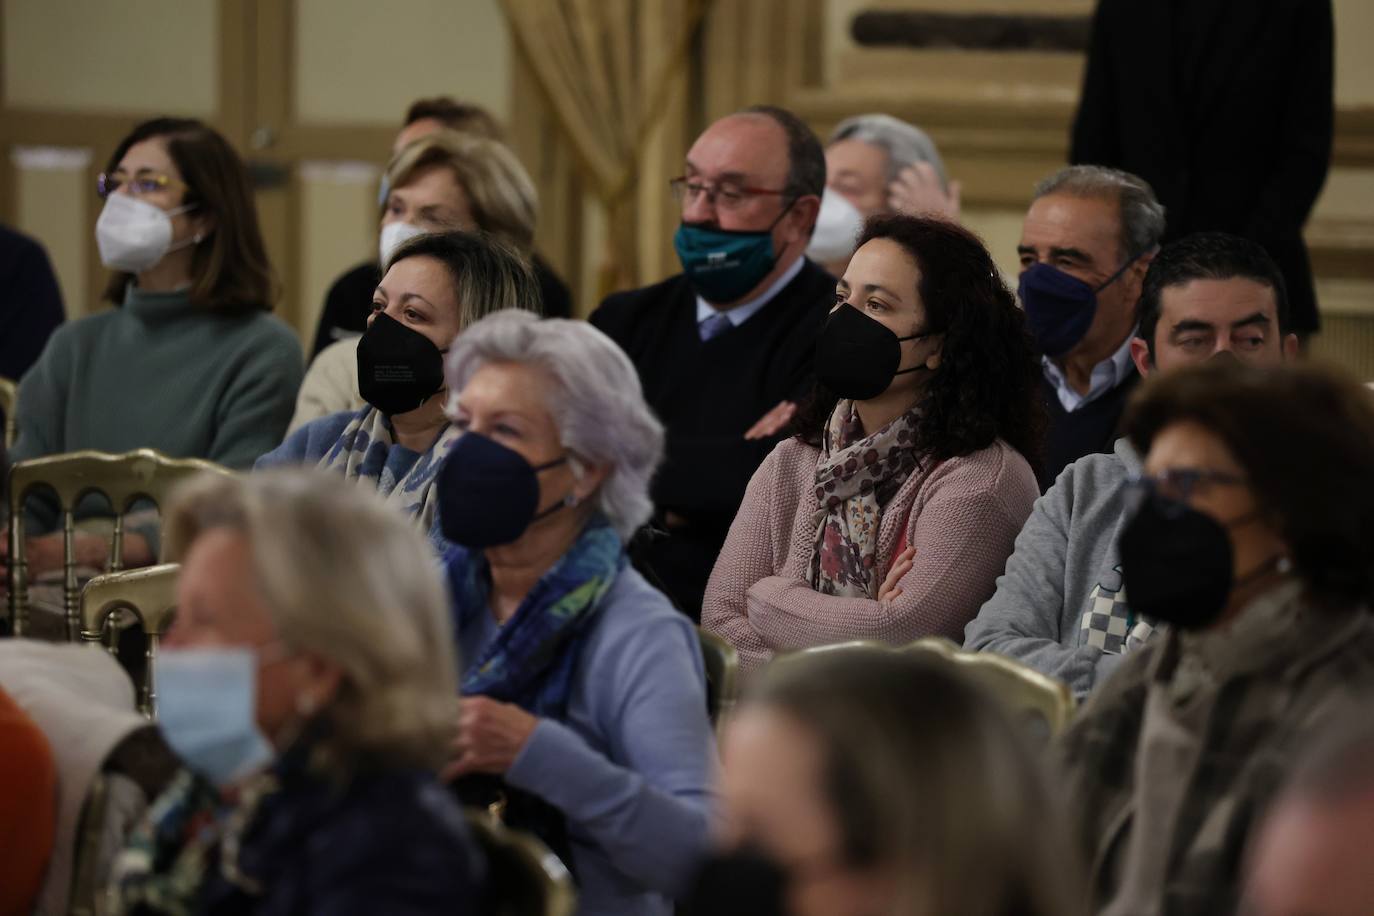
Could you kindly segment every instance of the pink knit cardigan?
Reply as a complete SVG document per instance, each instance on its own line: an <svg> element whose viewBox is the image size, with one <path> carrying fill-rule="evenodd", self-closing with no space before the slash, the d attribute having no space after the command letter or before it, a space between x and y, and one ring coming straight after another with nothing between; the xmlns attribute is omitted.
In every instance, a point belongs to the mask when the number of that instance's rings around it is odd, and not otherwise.
<svg viewBox="0 0 1374 916"><path fill-rule="evenodd" d="M964 626L990 596L1039 493L1033 472L1023 456L1001 441L967 456L947 460L910 476L884 510L879 529L878 566L882 577L890 567L906 525L906 543L916 549L913 567L900 581L902 593L892 602L824 595L811 589L809 577L816 532L814 478L820 451L793 438L779 444L754 474L709 581L703 607L702 626L737 647L745 673L764 665L774 653L862 638L896 644L935 634L961 641Z"/></svg>

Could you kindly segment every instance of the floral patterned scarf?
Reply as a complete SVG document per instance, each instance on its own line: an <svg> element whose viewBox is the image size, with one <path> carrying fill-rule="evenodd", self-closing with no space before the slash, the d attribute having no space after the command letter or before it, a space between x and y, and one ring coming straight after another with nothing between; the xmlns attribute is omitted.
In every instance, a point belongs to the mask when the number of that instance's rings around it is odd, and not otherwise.
<svg viewBox="0 0 1374 916"><path fill-rule="evenodd" d="M841 400L829 418L816 471L816 544L811 566L811 586L822 594L846 597L876 598L880 582L877 557L880 522L884 508L919 464L914 447L919 414L912 409L871 435L864 436L860 419L851 400Z"/></svg>

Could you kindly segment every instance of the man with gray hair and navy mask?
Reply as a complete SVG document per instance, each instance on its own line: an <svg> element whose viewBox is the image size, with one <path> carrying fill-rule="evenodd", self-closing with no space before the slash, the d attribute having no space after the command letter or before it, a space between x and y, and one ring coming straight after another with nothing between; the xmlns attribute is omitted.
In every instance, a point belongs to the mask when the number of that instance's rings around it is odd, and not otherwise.
<svg viewBox="0 0 1374 916"><path fill-rule="evenodd" d="M1116 440L1110 454L1090 454L1069 465L1033 509L992 596L965 630L965 648L1007 655L1066 683L1081 696L1102 682L1129 652L1150 639L1153 623L1135 615L1128 603L1117 542L1127 514L1126 481L1141 472L1141 459L1124 438ZM1151 262L1131 322L1135 330L1125 343L1134 374L1165 372L1213 358L1231 358L1263 366L1295 358L1299 341L1289 330L1289 312L1283 279L1272 258L1257 244L1225 233L1199 233L1165 246Z"/></svg>
<svg viewBox="0 0 1374 916"><path fill-rule="evenodd" d="M1045 395L1049 418L1042 461L1036 473L1043 493L1065 466L1087 454L1111 451L1125 402L1139 379L1130 350L1141 283L1165 231L1165 211L1146 182L1124 171L1096 166L1070 166L1055 173L1036 185L1017 249L1021 266L1019 293L1029 328L1042 355Z"/></svg>
<svg viewBox="0 0 1374 916"><path fill-rule="evenodd" d="M896 212L918 215L935 215L957 221L960 210L960 183L948 179L944 164L932 139L920 128L887 114L874 113L851 117L841 122L832 133L825 148L827 180L815 231L806 254L838 278L843 275L864 220L872 216Z"/></svg>

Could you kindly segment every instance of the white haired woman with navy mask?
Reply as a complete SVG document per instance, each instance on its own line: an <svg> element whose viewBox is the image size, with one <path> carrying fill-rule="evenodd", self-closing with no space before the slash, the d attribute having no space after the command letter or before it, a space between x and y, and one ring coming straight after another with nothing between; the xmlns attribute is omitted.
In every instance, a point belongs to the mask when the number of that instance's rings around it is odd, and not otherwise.
<svg viewBox="0 0 1374 916"><path fill-rule="evenodd" d="M692 624L626 562L625 542L652 514L648 483L663 453L663 429L645 405L633 364L608 337L585 323L507 310L472 324L454 343L446 365L450 421L462 431L437 479L441 526L452 547L445 556L460 654L466 659L458 733L446 775L467 804L503 802L507 823L536 832L565 860L579 885L579 914L667 914L709 841L709 793L716 752L706 709L704 669Z"/></svg>

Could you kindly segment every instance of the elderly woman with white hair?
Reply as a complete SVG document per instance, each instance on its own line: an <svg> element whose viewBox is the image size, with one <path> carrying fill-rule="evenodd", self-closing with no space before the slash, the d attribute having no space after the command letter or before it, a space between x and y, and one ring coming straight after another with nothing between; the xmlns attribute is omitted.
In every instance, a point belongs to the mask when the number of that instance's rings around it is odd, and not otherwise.
<svg viewBox="0 0 1374 916"><path fill-rule="evenodd" d="M177 616L156 662L160 730L187 767L158 798L116 864L110 895L115 913L160 914L450 914L476 911L480 859L470 846L461 811L436 778L452 734L456 669L442 584L422 534L372 492L339 485L335 477L318 471L276 470L241 478L204 477L179 494L168 512L169 551L183 563L177 587Z"/></svg>
<svg viewBox="0 0 1374 916"><path fill-rule="evenodd" d="M625 542L652 514L648 484L663 451L663 431L647 407L632 363L610 338L588 324L509 311L475 322L455 341L446 366L450 421L462 431L437 479L441 524L451 547L445 557L460 651L467 660L458 733L447 774L465 801L503 804L507 823L535 831L564 859L580 886L579 914L667 914L707 846L714 742L706 710L704 669L694 626L626 562Z"/></svg>
<svg viewBox="0 0 1374 916"><path fill-rule="evenodd" d="M941 156L931 137L922 129L888 114L870 113L845 119L835 128L826 144L827 183L815 230L806 254L837 277L842 277L866 218L900 212L907 215L934 216L957 221L960 214L960 183L949 179Z"/></svg>

